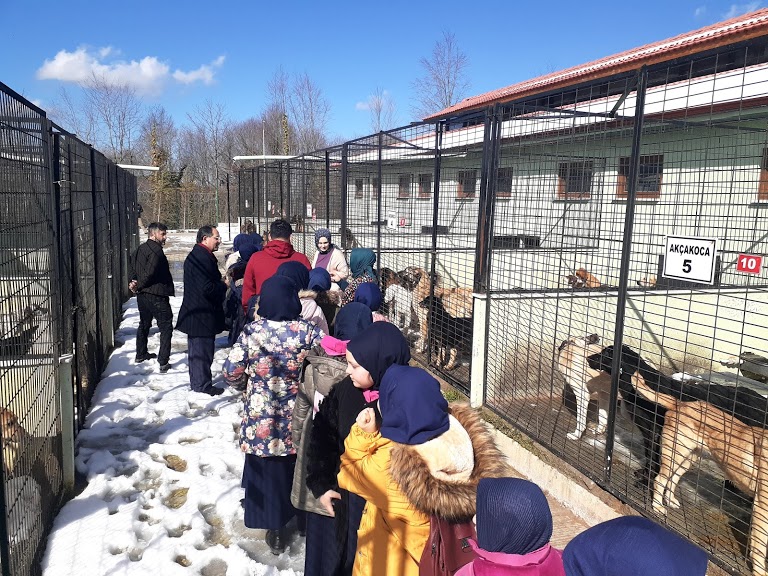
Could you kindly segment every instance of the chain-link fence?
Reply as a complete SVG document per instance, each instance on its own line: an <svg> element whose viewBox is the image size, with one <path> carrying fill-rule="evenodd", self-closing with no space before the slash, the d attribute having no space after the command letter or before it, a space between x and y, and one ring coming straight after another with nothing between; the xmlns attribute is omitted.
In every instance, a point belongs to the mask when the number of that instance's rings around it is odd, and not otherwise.
<svg viewBox="0 0 768 576"><path fill-rule="evenodd" d="M0 310L0 429L2 476L0 483L0 571L7 576L23 576L40 574L40 561L54 516L73 480L72 441L84 418L111 346L114 322L120 320L128 278L126 254L136 243L136 180L96 151L47 120L45 113L0 83ZM74 352L72 370L68 361Z"/></svg>
<svg viewBox="0 0 768 576"><path fill-rule="evenodd" d="M373 248L387 312L413 344L415 359L471 394L474 403L489 408L642 513L664 523L710 552L716 562L733 573L746 573L766 557L768 537L763 446L768 390L768 217L768 38L761 37L657 63L548 91L530 90L522 97L432 123L418 124L361 138L329 150L240 172L240 180L263 197L260 228L281 215L295 222L294 246L313 257L315 228L328 227L347 255L356 247Z"/></svg>

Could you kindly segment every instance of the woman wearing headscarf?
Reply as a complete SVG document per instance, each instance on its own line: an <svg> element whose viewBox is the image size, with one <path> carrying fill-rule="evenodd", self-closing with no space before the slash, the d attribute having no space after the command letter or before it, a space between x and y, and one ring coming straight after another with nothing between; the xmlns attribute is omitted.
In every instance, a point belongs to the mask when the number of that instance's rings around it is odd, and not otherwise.
<svg viewBox="0 0 768 576"><path fill-rule="evenodd" d="M356 248L352 250L350 257L350 270L352 278L348 280L348 284L344 289L342 297L342 306L354 301L355 292L358 286L367 282L377 283L377 278L372 266L376 263L376 255L371 249L363 248Z"/></svg>
<svg viewBox="0 0 768 576"><path fill-rule="evenodd" d="M648 519L637 516L624 516L598 524L586 530L570 541L563 552L563 562L566 576L704 576L707 570L708 558L706 552L674 533Z"/></svg>
<svg viewBox="0 0 768 576"><path fill-rule="evenodd" d="M300 318L301 304L291 279L275 275L264 282L259 302L258 319L246 325L224 364L224 378L232 385L240 389L245 388L240 438L240 447L246 455L242 483L245 490L244 519L246 527L267 529L266 540L273 553L278 554L284 552L287 542L286 525L296 513L290 501L290 492L296 458L296 449L291 438L291 421L302 363L309 351L320 342L324 334L315 324Z"/></svg>
<svg viewBox="0 0 768 576"><path fill-rule="evenodd" d="M333 244L330 231L325 228L320 228L315 231L315 242L317 250L312 263L312 268L322 268L328 271L333 284L331 289L336 290L340 290L338 283L346 280L349 274L349 269L343 251Z"/></svg>
<svg viewBox="0 0 768 576"><path fill-rule="evenodd" d="M317 295L315 300L323 312L329 327L329 335L334 335L334 321L340 307L342 293L338 290L331 290L332 284L330 274L323 268L313 268L309 273L309 289L315 291Z"/></svg>
<svg viewBox="0 0 768 576"><path fill-rule="evenodd" d="M371 324L371 314L368 308L358 303L351 303L339 311L336 336L340 338L349 334L346 324L350 321L353 325L370 324L343 347L338 346L337 351L352 354L357 367L354 371L347 368L347 377L334 386L321 404L312 426L307 464L307 486L323 508L335 521L335 534L338 558L335 570L325 574L351 575L355 563L358 529L366 501L359 496L339 487L337 480L345 441L358 415L366 406L375 404L381 379L387 368L392 365L406 365L410 360L410 352L407 342L397 328L387 323ZM370 376L370 380L359 377L363 371ZM335 343L324 339L324 347Z"/></svg>
<svg viewBox="0 0 768 576"><path fill-rule="evenodd" d="M369 307L373 314L373 318L374 322L384 321L388 321L387 317L380 313L379 311L383 298L381 291L377 284L369 282L358 285L353 301L361 303Z"/></svg>
<svg viewBox="0 0 768 576"><path fill-rule="evenodd" d="M293 416L292 437L298 446L297 461L291 497L295 507L307 512L306 546L304 576L321 576L351 573L351 563L348 572L344 570L347 536L346 515L338 504L335 508L337 516L333 517L317 500L307 486L307 462L311 459L316 470L318 462L328 470L327 482L334 487L339 457L339 444L335 434L329 439L330 447L321 453L310 453L310 441L314 428L314 418L320 406L326 405L327 398L338 384L350 379L346 374L346 347L349 340L355 337L372 323L370 309L360 304L350 304L337 315L337 337L327 336L305 359ZM349 386L351 382L343 384Z"/></svg>
<svg viewBox="0 0 768 576"><path fill-rule="evenodd" d="M510 476L512 471L477 412L464 404L448 404L441 392L439 383L423 369L407 366L391 366L381 380L379 403L382 424L370 435L362 425L350 433L339 479L343 487L347 481L345 473L361 484L370 506L375 506L387 522L372 529L366 550L359 550L358 561L374 566L385 562L392 569L379 574L395 574L399 565L409 566L409 571L422 575L451 574L475 557L462 544L462 540L475 536L471 520L475 512L477 484L483 478ZM404 498L405 508L398 494L392 493L395 485ZM356 423L370 419L362 413ZM385 547L389 553L382 559L382 551ZM410 534L410 538L401 538L400 533ZM356 440L355 450L349 450ZM426 518L426 530L421 523Z"/></svg>
<svg viewBox="0 0 768 576"><path fill-rule="evenodd" d="M527 480L516 478L485 478L480 480L477 487L476 510L477 540L470 539L469 543L477 558L457 571L455 576L565 576L561 551L550 546L553 529L552 515L545 495L537 485Z"/></svg>
<svg viewBox="0 0 768 576"><path fill-rule="evenodd" d="M250 258L257 250L256 244L251 243L247 243L239 248L239 260L228 269L226 275L228 289L225 302L225 320L228 324L230 328L228 339L228 346L232 346L239 336L246 322L245 312L242 307L242 293L243 277L247 263Z"/></svg>
<svg viewBox="0 0 768 576"><path fill-rule="evenodd" d="M244 246L249 245L254 247L253 253L254 252L261 250L263 242L258 234L254 236L253 234L239 233L233 240L233 252L227 256L225 263L225 268L227 271L236 263L242 260L241 251Z"/></svg>
<svg viewBox="0 0 768 576"><path fill-rule="evenodd" d="M313 290L309 289L309 270L301 263L294 261L287 261L280 265L277 270L276 275L287 277L293 281L297 288L298 294L302 307L301 317L306 320L316 323L323 331L325 335L329 334L329 329L327 321L322 310L316 301L317 293Z"/></svg>

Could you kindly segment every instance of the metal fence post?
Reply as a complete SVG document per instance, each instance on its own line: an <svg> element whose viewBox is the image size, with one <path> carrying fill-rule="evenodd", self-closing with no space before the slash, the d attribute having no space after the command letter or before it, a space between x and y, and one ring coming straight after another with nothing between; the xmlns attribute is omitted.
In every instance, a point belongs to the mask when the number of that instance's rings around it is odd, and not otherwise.
<svg viewBox="0 0 768 576"><path fill-rule="evenodd" d="M619 281L616 309L614 339L615 350L621 350L623 335L629 280L631 251L638 176L640 164L640 153L644 116L644 109L648 75L647 67L643 65L638 76L634 123L627 187L627 206L625 214ZM604 476L606 484L610 483L612 467L619 380L620 376L621 354L614 354L611 370L611 386L606 434Z"/></svg>
<svg viewBox="0 0 768 576"><path fill-rule="evenodd" d="M326 148L325 155L325 193L326 215L326 228L330 228L330 152Z"/></svg>
<svg viewBox="0 0 768 576"><path fill-rule="evenodd" d="M349 143L342 144L341 188L341 200L342 204L341 219L341 229L342 249L347 251L347 240L348 240L346 232L347 226L347 201L348 167L348 163Z"/></svg>

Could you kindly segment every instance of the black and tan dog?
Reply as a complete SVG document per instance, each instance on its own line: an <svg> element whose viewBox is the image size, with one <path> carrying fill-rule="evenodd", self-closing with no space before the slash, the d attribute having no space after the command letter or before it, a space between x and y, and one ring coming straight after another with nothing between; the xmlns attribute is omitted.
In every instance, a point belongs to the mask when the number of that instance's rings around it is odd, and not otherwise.
<svg viewBox="0 0 768 576"><path fill-rule="evenodd" d="M438 352L438 363L448 370L456 369L460 351L472 340L473 321L472 317L455 317L448 313L443 304L443 299L435 296L428 296L417 304L419 308L427 310L427 321L432 340Z"/></svg>

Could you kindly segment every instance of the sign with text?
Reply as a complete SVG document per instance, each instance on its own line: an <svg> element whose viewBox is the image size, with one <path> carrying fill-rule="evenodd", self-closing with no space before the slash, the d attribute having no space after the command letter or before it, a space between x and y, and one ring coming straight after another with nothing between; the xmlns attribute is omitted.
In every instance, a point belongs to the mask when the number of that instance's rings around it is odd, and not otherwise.
<svg viewBox="0 0 768 576"><path fill-rule="evenodd" d="M307 218L311 218L313 215L313 207L311 203L307 203L306 208L306 216Z"/></svg>
<svg viewBox="0 0 768 576"><path fill-rule="evenodd" d="M763 257L761 256L749 254L738 254L736 270L739 272L753 274L760 274L762 270L762 261Z"/></svg>
<svg viewBox="0 0 768 576"><path fill-rule="evenodd" d="M663 273L663 277L705 284L713 284L715 275L716 249L716 239L711 238L667 236L666 242Z"/></svg>
<svg viewBox="0 0 768 576"><path fill-rule="evenodd" d="M386 220L387 224L386 225L387 229L393 230L397 230L398 223L398 219L396 211L388 211Z"/></svg>

